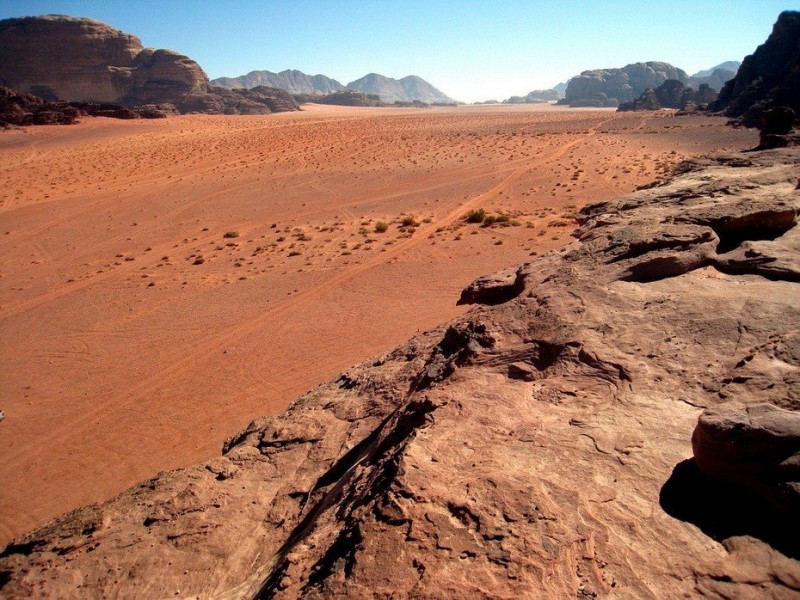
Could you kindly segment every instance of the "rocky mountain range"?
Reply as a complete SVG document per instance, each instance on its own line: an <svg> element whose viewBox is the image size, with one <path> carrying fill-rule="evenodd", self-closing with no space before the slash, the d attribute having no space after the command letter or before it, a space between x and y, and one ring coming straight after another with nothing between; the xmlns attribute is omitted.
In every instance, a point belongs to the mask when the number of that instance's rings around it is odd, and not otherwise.
<svg viewBox="0 0 800 600"><path fill-rule="evenodd" d="M322 75L311 76L297 70L286 70L279 73L267 71L254 71L244 76L233 78L224 77L213 80L212 84L230 88L249 88L255 85L267 85L285 90L290 93L308 95L317 93L324 94L346 90L362 92L367 95L379 96L381 102L388 104L421 102L428 104L452 104L457 102L420 77L411 75L398 80L375 73L371 73L344 86L337 81ZM334 100L340 96L333 96Z"/></svg>
<svg viewBox="0 0 800 600"><path fill-rule="evenodd" d="M256 92L241 90L234 92L211 85L203 69L194 60L171 50L144 48L138 38L96 20L57 15L0 20L0 84L17 91L34 94L48 101L107 103L130 106L168 104L180 112L194 112L260 114L297 109L296 103L285 91L262 87Z"/></svg>
<svg viewBox="0 0 800 600"><path fill-rule="evenodd" d="M211 84L231 89L243 88L248 89L259 86L264 86L282 89L292 94L303 94L326 93L344 90L346 88L341 83L324 75L308 75L298 70L285 70L278 73L264 70L259 70L234 78L224 77L211 80Z"/></svg>

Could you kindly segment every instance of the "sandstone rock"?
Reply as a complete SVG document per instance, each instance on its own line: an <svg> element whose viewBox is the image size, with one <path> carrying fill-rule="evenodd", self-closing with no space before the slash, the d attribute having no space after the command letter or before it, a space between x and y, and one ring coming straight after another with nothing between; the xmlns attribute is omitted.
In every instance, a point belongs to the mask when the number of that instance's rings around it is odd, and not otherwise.
<svg viewBox="0 0 800 600"><path fill-rule="evenodd" d="M694 455L700 470L710 476L743 486L766 498L777 508L786 512L792 517L800 515L800 412L785 410L770 404L746 404L732 402L706 409L700 417L692 438ZM794 367L800 374L800 354L797 354Z"/></svg>
<svg viewBox="0 0 800 600"><path fill-rule="evenodd" d="M687 112L693 112L696 105L705 105L717 98L717 94L706 84L701 84L698 90L677 80L669 79L654 89L649 87L638 99L631 102L624 103L619 107L619 111L644 110L659 110L663 108L681 109ZM688 106L693 108L687 110Z"/></svg>
<svg viewBox="0 0 800 600"><path fill-rule="evenodd" d="M639 98L631 102L623 103L618 107L618 111L622 112L629 111L647 110L651 111L656 110L660 110L662 106L659 101L656 91L652 88L648 88Z"/></svg>
<svg viewBox="0 0 800 600"><path fill-rule="evenodd" d="M50 15L42 17L25 17L0 21L0 83L14 89L39 95L46 99L96 104L111 103L132 108L141 105L171 104L181 112L197 112L261 114L285 110L297 110L297 106L288 94L281 90L240 91L236 94L210 85L206 74L194 60L171 50L143 48L139 39L93 19Z"/></svg>
<svg viewBox="0 0 800 600"><path fill-rule="evenodd" d="M0 84L22 91L37 94L49 100L104 102L117 103L131 91L133 84L131 73L136 56L144 49L138 37L124 33L96 20L55 15L40 17L24 17L0 21Z"/></svg>
<svg viewBox="0 0 800 600"><path fill-rule="evenodd" d="M740 118L746 126L755 127L759 125L761 112L772 107L785 106L794 110L796 115L800 115L800 11L786 11L780 14L766 42L758 47L754 53L745 58L735 77L726 84L721 91L718 99L708 108L713 111L721 111L727 116Z"/></svg>
<svg viewBox="0 0 800 600"><path fill-rule="evenodd" d="M506 302L479 307L331 380L297 400L284 414L257 420L226 443L221 456L203 465L163 473L107 502L79 509L15 540L0 555L1 593L10 597L196 596L205 597L543 597L791 597L800 591L798 536L776 536L769 511L754 511L744 518L724 504L704 502L715 481L693 468L690 435L702 410L743 402L750 424L762 425L771 418L759 405L782 406L792 423L800 410L797 278L798 150L722 155L683 163L671 180L622 198L589 206L580 213L577 240L569 248L471 285L465 299L480 302L491 289L515 289ZM737 262L738 251L755 248L762 259ZM789 482L793 466L767 454Z"/></svg>
<svg viewBox="0 0 800 600"><path fill-rule="evenodd" d="M682 70L664 62L646 62L630 64L622 68L592 70L583 72L579 75L570 79L566 89L564 103L574 106L584 105L585 102L602 97L615 100L619 103L632 101L639 97L648 87L655 88L668 79L674 79L686 84L689 80L689 76Z"/></svg>

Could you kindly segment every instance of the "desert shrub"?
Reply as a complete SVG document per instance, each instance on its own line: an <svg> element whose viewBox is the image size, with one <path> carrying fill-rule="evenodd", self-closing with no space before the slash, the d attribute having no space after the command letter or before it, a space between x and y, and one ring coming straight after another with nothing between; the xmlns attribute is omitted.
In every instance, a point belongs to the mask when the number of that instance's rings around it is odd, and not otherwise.
<svg viewBox="0 0 800 600"><path fill-rule="evenodd" d="M483 208L469 211L465 218L468 223L479 223L483 222L486 217L486 212Z"/></svg>
<svg viewBox="0 0 800 600"><path fill-rule="evenodd" d="M506 215L501 214L496 217L495 222L503 226L508 226L510 223L510 218Z"/></svg>
<svg viewBox="0 0 800 600"><path fill-rule="evenodd" d="M483 222L482 226L485 227L489 227L495 223L497 219L498 218L492 215L486 215L483 220Z"/></svg>
<svg viewBox="0 0 800 600"><path fill-rule="evenodd" d="M419 225L419 224L416 220L413 215L407 215L402 218L401 223L401 227L415 227Z"/></svg>
<svg viewBox="0 0 800 600"><path fill-rule="evenodd" d="M375 225L375 231L379 233L387 232L388 228L388 223L383 221L378 221Z"/></svg>
<svg viewBox="0 0 800 600"><path fill-rule="evenodd" d="M235 231L229 231L224 233L223 237L226 238L230 239L231 238L235 238L239 237L239 232Z"/></svg>

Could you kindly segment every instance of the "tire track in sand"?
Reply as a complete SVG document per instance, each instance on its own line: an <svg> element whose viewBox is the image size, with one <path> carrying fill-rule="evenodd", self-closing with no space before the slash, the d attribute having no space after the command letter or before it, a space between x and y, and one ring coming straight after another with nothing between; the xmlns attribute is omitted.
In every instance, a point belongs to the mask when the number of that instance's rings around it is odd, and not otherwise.
<svg viewBox="0 0 800 600"><path fill-rule="evenodd" d="M612 119L607 119L590 128L586 134L562 145L554 152L548 156L533 160L514 170L488 191L462 202L443 217L419 228L414 236L396 244L390 249L299 292L280 303L215 335L205 338L203 347L184 354L177 360L152 373L130 388L109 396L94 406L92 411L62 422L58 430L50 431L49 442L55 443L73 435L81 428L91 428L97 419L131 405L139 407L156 399L148 400L148 395L170 381L197 367L198 363L205 361L219 353L219 347L233 344L237 340L255 334L271 321L299 310L333 291L367 271L388 262L421 243L438 228L453 223L468 210L503 191L521 175L533 168L544 166L562 157L574 147L595 134L597 129ZM15 463L25 449L2 457L4 463Z"/></svg>

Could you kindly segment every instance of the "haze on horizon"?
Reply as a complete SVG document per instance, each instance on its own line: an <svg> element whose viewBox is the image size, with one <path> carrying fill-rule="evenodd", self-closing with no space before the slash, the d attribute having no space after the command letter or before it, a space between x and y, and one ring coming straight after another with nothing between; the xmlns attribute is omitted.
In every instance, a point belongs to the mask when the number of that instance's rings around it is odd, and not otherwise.
<svg viewBox="0 0 800 600"><path fill-rule="evenodd" d="M451 97L469 102L523 95L534 89L547 89L587 69L618 67L634 62L655 60L668 62L690 73L730 60L740 61L766 38L780 11L800 9L798 0L708 0L703 3L676 2L647 7L637 0L575 1L569 3L510 1L491 4L481 1L414 0L400 3L348 0L335 1L249 0L234 3L180 0L170 2L106 0L4 0L0 5L0 19L55 13L94 18L141 38L144 46L175 49L197 61L211 78L234 77L256 70L297 69L309 74L324 74L345 84L373 71L397 79L411 74L420 76Z"/></svg>

